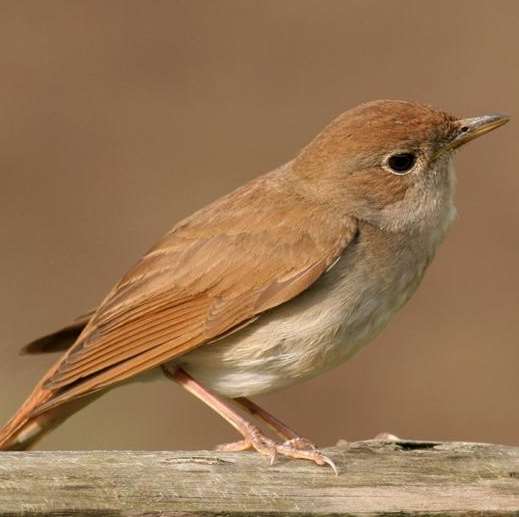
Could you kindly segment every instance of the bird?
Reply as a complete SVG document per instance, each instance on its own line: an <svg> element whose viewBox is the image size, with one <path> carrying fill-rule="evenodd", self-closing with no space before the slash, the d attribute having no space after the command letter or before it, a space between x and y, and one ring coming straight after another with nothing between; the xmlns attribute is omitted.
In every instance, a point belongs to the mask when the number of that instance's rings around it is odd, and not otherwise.
<svg viewBox="0 0 519 517"><path fill-rule="evenodd" d="M117 283L96 309L57 331L26 345L24 353L63 352L58 361L49 369L11 419L0 430L0 450L22 450L34 445L45 433L113 387L148 375L165 374L219 414L242 435L239 441L219 447L228 451L255 450L273 462L279 456L335 467L332 460L308 440L252 401L251 397L313 378L348 360L379 333L416 290L455 216L454 194L455 186L454 154L462 145L508 122L509 117L498 113L463 119L421 103L399 100L378 100L361 104L340 114L286 164L256 178L177 223ZM277 435L275 439L261 428L260 422Z"/></svg>

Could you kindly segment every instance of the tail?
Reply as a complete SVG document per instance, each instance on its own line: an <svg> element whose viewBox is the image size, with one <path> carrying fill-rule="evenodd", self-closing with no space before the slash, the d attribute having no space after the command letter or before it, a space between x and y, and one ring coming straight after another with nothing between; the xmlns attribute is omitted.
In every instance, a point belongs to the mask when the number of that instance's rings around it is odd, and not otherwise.
<svg viewBox="0 0 519 517"><path fill-rule="evenodd" d="M31 414L35 408L47 401L52 394L47 395L44 391L35 389L31 395L15 414L0 431L0 450L22 450L27 448L36 440L44 426L42 420L43 414L36 418L31 418Z"/></svg>
<svg viewBox="0 0 519 517"><path fill-rule="evenodd" d="M54 408L43 414L38 414L36 410L49 400L56 394L52 391L43 388L44 381L53 373L53 369L41 380L28 398L4 427L0 428L0 450L23 450L28 448L41 438L44 434L60 424L70 416L96 398L99 394L76 400L58 407ZM64 350L71 346L88 322L92 314L90 313L77 319L66 327L33 342L22 349L22 354L31 354L53 352Z"/></svg>
<svg viewBox="0 0 519 517"><path fill-rule="evenodd" d="M52 409L45 413L33 415L41 405L48 401L54 395L48 390L43 390L38 386L15 414L0 431L0 451L25 450L31 447L48 432L62 423L76 412L100 396L102 392L99 392L81 399L77 399Z"/></svg>

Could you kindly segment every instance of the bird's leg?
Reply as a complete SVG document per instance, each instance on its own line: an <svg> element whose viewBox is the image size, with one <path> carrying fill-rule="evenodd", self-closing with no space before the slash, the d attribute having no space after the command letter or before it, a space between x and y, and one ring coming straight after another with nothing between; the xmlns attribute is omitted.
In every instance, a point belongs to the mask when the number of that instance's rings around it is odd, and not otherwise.
<svg viewBox="0 0 519 517"><path fill-rule="evenodd" d="M305 459L312 461L319 465L329 464L336 474L337 472L334 462L316 449L299 449L288 444L278 444L263 434L259 428L252 424L244 418L226 402L208 390L180 368L173 372L164 369L165 374L210 407L235 428L243 437L239 447L235 447L233 450L252 448L269 458L271 463L275 461L277 454L292 458Z"/></svg>
<svg viewBox="0 0 519 517"><path fill-rule="evenodd" d="M282 438L286 439L284 445L291 446L301 450L310 449L316 449L316 446L309 440L301 436L274 416L246 397L240 397L235 399L235 401L253 415L258 417L263 421Z"/></svg>

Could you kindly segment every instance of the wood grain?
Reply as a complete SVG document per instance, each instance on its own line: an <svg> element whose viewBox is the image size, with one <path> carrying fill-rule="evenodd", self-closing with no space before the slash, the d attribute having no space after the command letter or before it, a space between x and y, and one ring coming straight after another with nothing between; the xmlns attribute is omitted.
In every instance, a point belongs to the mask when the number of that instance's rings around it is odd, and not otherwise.
<svg viewBox="0 0 519 517"><path fill-rule="evenodd" d="M519 515L519 448L484 444L370 440L351 443L342 442L326 451L337 463L340 474L336 477L331 470L300 461L280 460L270 467L255 453L222 453L203 451L144 452L140 451L9 452L0 454L0 515L103 515L225 516L382 515Z"/></svg>

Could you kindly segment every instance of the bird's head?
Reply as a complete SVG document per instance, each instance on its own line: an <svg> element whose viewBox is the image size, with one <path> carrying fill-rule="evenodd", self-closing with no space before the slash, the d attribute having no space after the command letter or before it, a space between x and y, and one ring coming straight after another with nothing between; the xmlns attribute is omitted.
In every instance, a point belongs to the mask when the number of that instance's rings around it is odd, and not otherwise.
<svg viewBox="0 0 519 517"><path fill-rule="evenodd" d="M422 104L393 100L381 100L360 105L340 115L303 149L294 161L293 168L314 194L329 202L342 203L352 215L385 229L394 231L418 229L425 225L436 224L435 219L452 200L454 178L452 164L452 157L456 149L468 142L506 123L510 119L501 113L462 119Z"/></svg>

